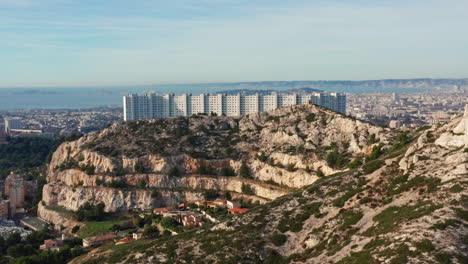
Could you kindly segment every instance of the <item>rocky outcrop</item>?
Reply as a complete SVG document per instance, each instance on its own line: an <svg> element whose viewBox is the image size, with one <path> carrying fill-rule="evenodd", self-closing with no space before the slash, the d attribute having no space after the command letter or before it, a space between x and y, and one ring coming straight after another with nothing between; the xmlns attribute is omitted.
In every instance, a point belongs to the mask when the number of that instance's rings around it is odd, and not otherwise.
<svg viewBox="0 0 468 264"><path fill-rule="evenodd" d="M44 186L43 194L43 201L48 205L57 205L72 211L76 211L79 207L87 202L92 204L104 203L105 207L105 211L110 212L122 211L140 209L142 210L165 206L172 206L176 205L182 201L203 199L203 193L194 191L182 191L172 190L174 191L159 190L155 193L151 190L145 190L137 189L133 190L102 187L73 187L56 184L48 184Z"/></svg>
<svg viewBox="0 0 468 264"><path fill-rule="evenodd" d="M80 226L84 224L82 223L74 220L73 216L57 210L53 210L49 205L49 208L41 203L39 203L38 206L38 214L40 217L48 222L53 224L53 228L61 231L70 233L72 228L75 226Z"/></svg>
<svg viewBox="0 0 468 264"><path fill-rule="evenodd" d="M189 200L202 198L203 190L229 191L233 195L263 202L283 196L295 189L310 185L318 179L317 170L328 175L347 169L331 168L324 158L331 149L347 156L349 160L366 156L375 144L388 145L395 132L364 123L313 105L299 105L240 117L215 117L199 116L133 121L116 123L101 131L90 133L75 141L63 143L53 155L48 168L47 182L43 192L43 201L46 206L60 206L73 212L86 202L93 204L103 202L107 212L125 211L131 209L149 209L161 206L170 206ZM108 188L116 181L123 182L126 188ZM253 193L242 195L244 186L248 184ZM248 173L240 177L241 166L245 163ZM48 213L44 208L38 214ZM370 135L374 138L369 142Z"/></svg>

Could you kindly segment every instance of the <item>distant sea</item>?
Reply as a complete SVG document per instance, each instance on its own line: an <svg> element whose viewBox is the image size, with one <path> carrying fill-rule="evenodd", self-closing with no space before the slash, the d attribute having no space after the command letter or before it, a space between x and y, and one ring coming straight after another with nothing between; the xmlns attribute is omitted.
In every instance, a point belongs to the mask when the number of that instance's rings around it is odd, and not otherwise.
<svg viewBox="0 0 468 264"><path fill-rule="evenodd" d="M57 87L51 88L0 88L0 110L35 109L80 109L101 106L114 106L122 104L122 96L131 93L142 93L150 91L154 91L162 93L189 93L196 94L200 93L217 92L228 90L241 89L274 89L280 91L290 89L291 87L284 88L278 87L268 87L264 86L258 87L245 86L233 84L188 84L174 85L159 85L149 86L127 87L65 87L61 88ZM401 93L424 92L424 89L412 88L351 88L323 89L330 91L354 93L376 93L374 92L389 93L394 92Z"/></svg>

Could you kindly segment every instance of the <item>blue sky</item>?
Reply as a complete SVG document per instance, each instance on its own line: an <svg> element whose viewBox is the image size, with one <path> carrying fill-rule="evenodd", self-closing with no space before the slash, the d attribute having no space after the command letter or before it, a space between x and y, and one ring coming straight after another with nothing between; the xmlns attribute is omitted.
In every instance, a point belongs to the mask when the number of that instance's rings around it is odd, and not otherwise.
<svg viewBox="0 0 468 264"><path fill-rule="evenodd" d="M114 0L110 1L70 0L0 0L0 87L29 86L108 85L285 80L324 80L434 77L432 78L457 78L468 77L468 1L464 0L325 0L236 0L202 0L132 1Z"/></svg>

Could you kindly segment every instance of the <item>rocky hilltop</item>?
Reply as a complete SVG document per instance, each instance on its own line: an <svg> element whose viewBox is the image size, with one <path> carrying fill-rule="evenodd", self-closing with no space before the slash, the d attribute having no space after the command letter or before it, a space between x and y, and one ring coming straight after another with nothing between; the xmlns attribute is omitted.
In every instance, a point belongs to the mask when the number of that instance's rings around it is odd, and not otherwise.
<svg viewBox="0 0 468 264"><path fill-rule="evenodd" d="M164 239L136 241L125 246L116 246L95 251L90 255L77 259L75 263L188 263L467 263L468 255L467 235L468 231L468 111L468 106L465 115L445 124L426 127L399 135L392 145L374 158L369 157L364 164L344 173L332 175L316 181L308 179L316 176L312 173L299 181L304 187L226 221ZM238 142L243 147L247 147L252 153L239 153L251 166L255 179L262 179L261 173L254 155L263 150L271 157L285 157L280 161L287 162L286 157L301 158L298 167L309 166L315 170L320 166L329 174L335 171L327 167L318 154L300 155L284 154L279 149L272 153L275 148L287 148L298 141L306 148L318 151L332 142L342 142L349 140L349 153L364 154L369 146L363 144L365 132L356 128L365 126L383 142L392 133L347 119L311 106L277 110L277 117L289 113L288 122L294 123L299 114L302 120L308 112L316 113L319 120L323 115L328 117L323 131L316 125L299 122L299 132L292 126L290 131L275 130L275 123L265 124L272 113L246 117L238 121L241 135L249 129L255 145ZM305 140L299 133L307 130ZM298 183L290 183L291 187L300 187ZM271 177L279 183L281 178ZM257 130L255 125L262 126ZM293 177L302 177L298 174Z"/></svg>
<svg viewBox="0 0 468 264"><path fill-rule="evenodd" d="M48 168L47 179L39 209L40 216L54 223L62 223L57 212L51 212L51 208L60 208L70 211L75 211L86 202L94 205L103 201L107 212L125 211L131 209L149 209L162 206L171 206L184 201L203 198L203 190L214 190L231 193L234 198L244 198L264 203L313 183L321 177L348 170L349 164L359 165L362 159L373 152L383 151L391 146L395 133L390 130L364 123L314 105L298 105L266 112L237 117L195 115L190 117L133 121L116 123L101 131L88 134L76 140L62 144L54 154ZM243 186L249 186L251 192L243 192Z"/></svg>

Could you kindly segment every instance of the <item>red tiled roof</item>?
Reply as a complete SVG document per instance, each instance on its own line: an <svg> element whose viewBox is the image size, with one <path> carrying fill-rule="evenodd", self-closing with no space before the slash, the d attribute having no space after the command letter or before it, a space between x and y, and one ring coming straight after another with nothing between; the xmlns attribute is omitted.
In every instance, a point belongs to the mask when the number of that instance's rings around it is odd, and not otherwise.
<svg viewBox="0 0 468 264"><path fill-rule="evenodd" d="M170 207L165 207L161 208L156 208L152 210L155 212L167 212L172 210L172 208Z"/></svg>
<svg viewBox="0 0 468 264"><path fill-rule="evenodd" d="M121 243L125 243L130 242L135 240L131 237L126 237L118 241Z"/></svg>
<svg viewBox="0 0 468 264"><path fill-rule="evenodd" d="M116 238L118 236L114 234L107 234L105 235L92 237L84 238L87 240L93 242L98 242L107 240Z"/></svg>
<svg viewBox="0 0 468 264"><path fill-rule="evenodd" d="M227 210L235 214L240 214L245 212L249 210L248 208L231 208L233 209L229 209Z"/></svg>

